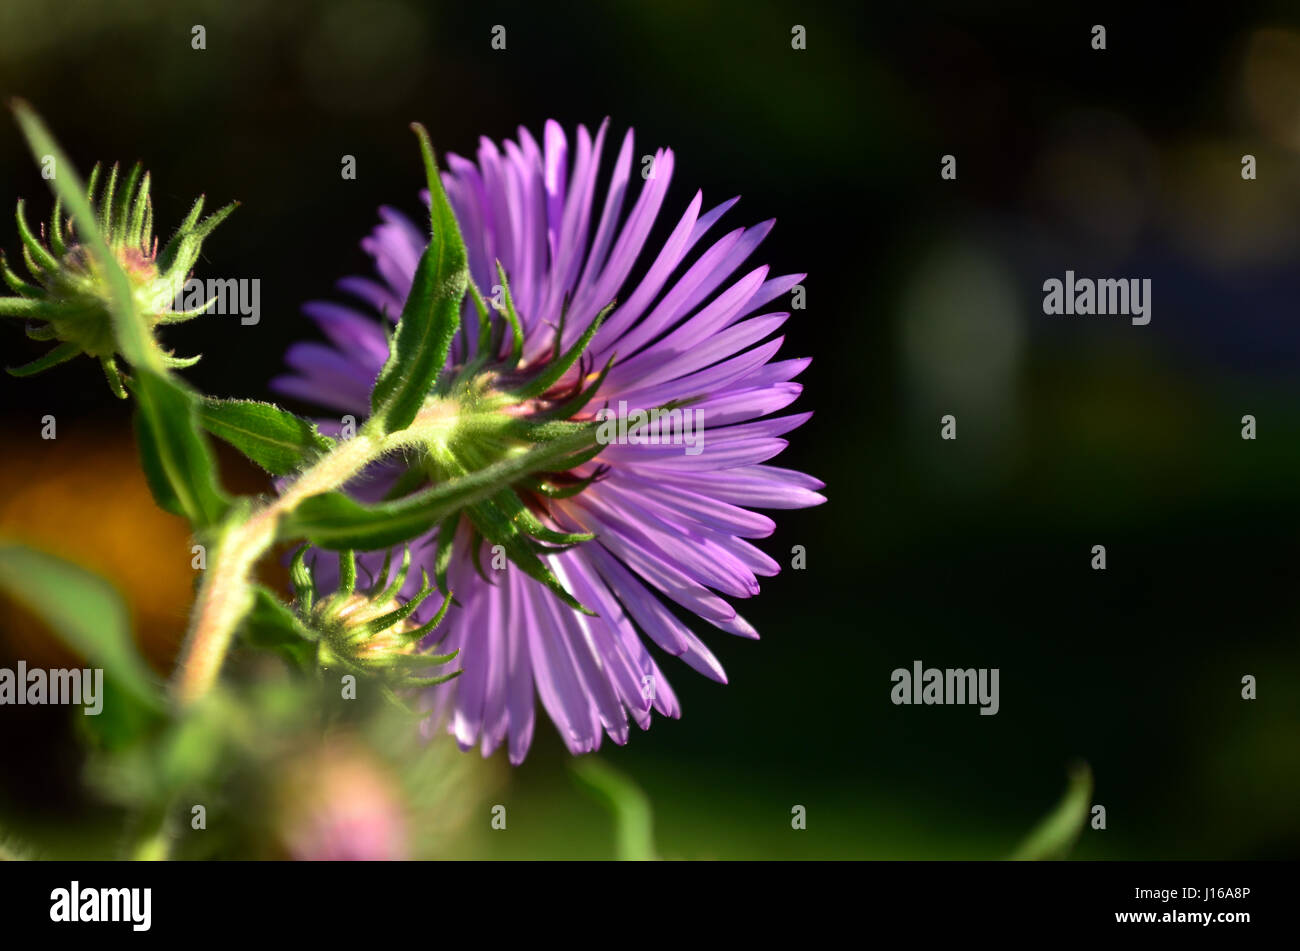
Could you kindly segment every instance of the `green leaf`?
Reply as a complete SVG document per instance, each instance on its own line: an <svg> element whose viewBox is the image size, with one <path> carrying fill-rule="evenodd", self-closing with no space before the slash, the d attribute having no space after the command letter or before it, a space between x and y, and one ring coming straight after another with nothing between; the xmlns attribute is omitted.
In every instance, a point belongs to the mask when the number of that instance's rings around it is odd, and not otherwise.
<svg viewBox="0 0 1300 951"><path fill-rule="evenodd" d="M1044 860L1065 858L1073 847L1088 817L1093 785L1092 773L1086 763L1078 763L1071 767L1068 788L1060 803L1025 839L1011 856L1012 860Z"/></svg>
<svg viewBox="0 0 1300 951"><path fill-rule="evenodd" d="M609 810L615 823L617 859L623 861L640 861L655 860L657 856L653 836L653 815L649 799L634 781L595 756L590 755L573 760L570 765L575 779L580 787Z"/></svg>
<svg viewBox="0 0 1300 951"><path fill-rule="evenodd" d="M214 458L199 426L196 394L180 383L147 369L138 369L130 383L138 401L137 424L142 463L158 504L166 510L185 515L198 530L208 527L220 520L229 507L229 500L219 486Z"/></svg>
<svg viewBox="0 0 1300 951"><path fill-rule="evenodd" d="M156 443L154 434L138 407L133 415L133 420L142 470L156 504L166 512L184 518L186 514L179 497L172 487L168 476L163 466L159 449Z"/></svg>
<svg viewBox="0 0 1300 951"><path fill-rule="evenodd" d="M400 317L387 360L376 381L371 397L372 415L387 434L410 426L442 370L460 321L461 304L468 286L467 252L440 179L427 133L421 125L413 124L420 141L431 197L431 241L419 260L411 288Z"/></svg>
<svg viewBox="0 0 1300 951"><path fill-rule="evenodd" d="M248 644L273 650L283 655L294 665L309 670L314 664L315 648L313 634L302 622L290 607L279 599L273 592L261 585L253 585L254 596L253 605L243 622L242 634Z"/></svg>
<svg viewBox="0 0 1300 951"><path fill-rule="evenodd" d="M0 544L0 586L10 597L43 618L62 641L136 698L157 711L164 708L163 696L154 676L137 651L129 629L127 611L119 595L108 581L78 566L45 553L14 544Z"/></svg>
<svg viewBox="0 0 1300 951"><path fill-rule="evenodd" d="M281 520L279 528L281 540L307 539L316 546L334 550L350 548L366 551L393 546L421 535L448 516L469 505L490 497L528 474L548 470L557 461L596 444L596 422L554 432L554 437L491 465L395 501L366 505L336 491L307 498Z"/></svg>
<svg viewBox="0 0 1300 951"><path fill-rule="evenodd" d="M166 722L166 712L141 700L106 673L103 686L104 699L102 711L98 716L76 717L75 722L84 734L88 745L96 749L113 752L125 750L135 745L158 726Z"/></svg>
<svg viewBox="0 0 1300 951"><path fill-rule="evenodd" d="M272 404L248 400L223 400L206 398L198 405L198 421L213 435L229 443L271 474L279 476L291 474L320 452L328 451L334 442L318 432L315 424Z"/></svg>
<svg viewBox="0 0 1300 951"><path fill-rule="evenodd" d="M112 316L118 349L132 366L161 369L161 353L155 345L142 315L137 313L130 281L100 230L85 187L72 165L42 121L26 102L16 99L12 106L34 157L40 163L45 156L54 156L56 172L50 181L52 189L68 210L75 224L79 241L88 248L96 267L109 290L108 308Z"/></svg>

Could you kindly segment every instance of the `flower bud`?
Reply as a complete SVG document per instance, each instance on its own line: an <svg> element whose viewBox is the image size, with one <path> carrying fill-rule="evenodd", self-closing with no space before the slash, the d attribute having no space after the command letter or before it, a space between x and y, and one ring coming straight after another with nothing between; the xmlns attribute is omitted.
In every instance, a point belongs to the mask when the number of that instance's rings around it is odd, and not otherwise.
<svg viewBox="0 0 1300 951"><path fill-rule="evenodd" d="M23 201L18 201L16 217L22 256L33 281L23 280L0 255L0 275L16 296L0 297L0 315L27 318L30 339L58 342L53 349L37 360L7 372L19 377L34 375L84 353L100 361L113 392L121 398L126 395L117 363L117 346L111 309L113 296L109 282L78 235L72 219L63 219L61 202L56 200L50 221L35 234L27 223ZM185 221L160 252L154 231L149 175L137 163L119 188L118 166L114 165L102 190L96 195L101 169L97 165L90 178L87 196L95 214L97 228L130 284L133 304L151 328L189 319L205 311L211 303L187 312L172 307L198 257L203 240L236 206L232 203L200 222L204 198L198 199ZM171 367L191 366L199 357L182 359L164 352L162 362Z"/></svg>
<svg viewBox="0 0 1300 951"><path fill-rule="evenodd" d="M381 761L360 744L345 738L334 738L311 752L295 757L284 771L281 787L278 829L281 842L292 859L313 861L363 860L400 860L407 857L407 817L400 786Z"/></svg>
<svg viewBox="0 0 1300 951"><path fill-rule="evenodd" d="M411 559L409 548L404 550L402 563L390 582L391 552L369 590L357 591L355 557L352 551L339 552L340 576L338 589L326 597L315 601L313 579L304 562L305 548L296 555L291 571L298 596L297 609L304 626L317 640L317 665L323 669L341 668L353 673L380 677L390 692L394 689L428 686L450 680L461 671L428 677L427 671L455 659L458 650L441 656L419 646L422 640L440 624L452 601L449 595L432 619L420 626L412 617L433 591L426 573L422 573L421 589L403 603L397 597L407 578Z"/></svg>

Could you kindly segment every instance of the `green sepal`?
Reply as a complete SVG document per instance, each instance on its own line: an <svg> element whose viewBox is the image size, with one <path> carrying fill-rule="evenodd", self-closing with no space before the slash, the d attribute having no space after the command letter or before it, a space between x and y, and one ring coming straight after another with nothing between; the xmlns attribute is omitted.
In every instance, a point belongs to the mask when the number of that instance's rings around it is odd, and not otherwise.
<svg viewBox="0 0 1300 951"><path fill-rule="evenodd" d="M551 442L573 434L593 429L593 424L589 421L552 420L546 421L536 421L532 419L511 419L502 428L502 433L507 436L531 443L542 443Z"/></svg>
<svg viewBox="0 0 1300 951"><path fill-rule="evenodd" d="M30 255L28 261L34 276L41 271L51 272L59 269L59 262L31 231L26 220L24 200L19 199L17 203L16 218L18 232L25 252Z"/></svg>
<svg viewBox="0 0 1300 951"><path fill-rule="evenodd" d="M557 383L585 351L606 317L616 307L616 302L611 302L597 315L579 338L565 353L548 363L536 377L512 391L512 395L520 399L528 399L540 396ZM563 333L563 326L556 334L557 348Z"/></svg>
<svg viewBox="0 0 1300 951"><path fill-rule="evenodd" d="M113 357L102 358L101 363L107 383L115 396L120 399L127 399L128 395L120 372Z"/></svg>
<svg viewBox="0 0 1300 951"><path fill-rule="evenodd" d="M417 643L439 626L453 602L451 596L447 595L434 616L428 622L401 636L407 641ZM414 655L428 658L428 663L437 664L444 663L455 657L459 650L447 655L440 655L420 654Z"/></svg>
<svg viewBox="0 0 1300 951"><path fill-rule="evenodd" d="M549 481L540 479L525 480L524 484L532 491L547 498L558 499L565 499L573 497L579 494L596 481L604 474L603 470L569 484L559 485Z"/></svg>
<svg viewBox="0 0 1300 951"><path fill-rule="evenodd" d="M596 616L595 612L585 606L563 586L551 571L527 543L527 538L514 524L507 513L494 498L470 506L467 511L468 516L487 541L495 545L501 545L509 559L531 577L546 586L572 608L590 616Z"/></svg>
<svg viewBox="0 0 1300 951"><path fill-rule="evenodd" d="M73 342L64 342L37 359L18 367L6 368L6 372L11 376L20 378L34 375L75 358L81 351L79 345Z"/></svg>
<svg viewBox="0 0 1300 951"><path fill-rule="evenodd" d="M147 247L150 236L145 229L146 217L152 205L150 194L151 178L150 173L145 172L134 201L127 227L126 243L132 247L143 248Z"/></svg>
<svg viewBox="0 0 1300 951"><path fill-rule="evenodd" d="M0 277L13 292L27 298L39 297L44 293L41 289L24 281L9 267L7 257L0 251Z"/></svg>
<svg viewBox="0 0 1300 951"><path fill-rule="evenodd" d="M100 233L107 239L110 235L112 230L112 212L119 169L119 165L115 162L111 168L109 177L99 203L97 222Z"/></svg>
<svg viewBox="0 0 1300 951"><path fill-rule="evenodd" d="M507 489L492 498L499 505L512 522L528 535L542 541L563 545L572 545L595 539L594 533L567 533L554 530L544 525L512 489Z"/></svg>
<svg viewBox="0 0 1300 951"><path fill-rule="evenodd" d="M385 550L384 559L381 569L370 579L371 583L366 593L369 598L373 600L387 586L392 560L392 549Z"/></svg>
<svg viewBox="0 0 1300 951"><path fill-rule="evenodd" d="M130 169L125 185L110 211L110 226L108 230L110 234L125 245L129 219L135 197L135 193L142 171L142 164L138 162Z"/></svg>
<svg viewBox="0 0 1300 951"><path fill-rule="evenodd" d="M499 259L495 262L503 294L503 312L508 322L512 337L512 344L510 356L507 366L512 369L517 366L522 357L524 344L524 335L520 320L514 306L513 299L503 265Z"/></svg>
<svg viewBox="0 0 1300 951"><path fill-rule="evenodd" d="M198 259L203 243L215 228L221 223L239 206L239 202L230 202L203 220L198 222L205 198L200 196L179 229L174 233L156 259L156 265L163 280L175 283L183 279L191 271Z"/></svg>
<svg viewBox="0 0 1300 951"><path fill-rule="evenodd" d="M49 312L49 306L46 301L37 298L19 297L0 297L0 316L5 316L23 319L40 319Z"/></svg>
<svg viewBox="0 0 1300 951"><path fill-rule="evenodd" d="M485 540L477 527L471 524L469 550L472 565L480 579L487 584L495 586L496 581L488 575L482 564L481 555Z"/></svg>
<svg viewBox="0 0 1300 951"><path fill-rule="evenodd" d="M371 636L402 622L415 612L432 591L426 572L422 572L422 582L420 590L400 607L392 611L361 624L355 630L359 632L364 632L366 636Z"/></svg>
<svg viewBox="0 0 1300 951"><path fill-rule="evenodd" d="M381 588L377 593L372 594L373 600L382 603L395 598L405 584L411 563L411 552L409 547L404 547L401 563L391 581L388 581L389 566L391 562L391 550L386 554L384 566L374 588Z"/></svg>
<svg viewBox="0 0 1300 951"><path fill-rule="evenodd" d="M310 613L317 596L314 576L304 560L309 546L303 545L296 550L291 560L290 569L290 578L294 588L296 608L304 616Z"/></svg>
<svg viewBox="0 0 1300 951"><path fill-rule="evenodd" d="M581 387L581 379L575 395L551 408L534 415L538 420L569 419L584 408L596 395L614 364L617 354L613 354L591 384L585 387Z"/></svg>
<svg viewBox="0 0 1300 951"><path fill-rule="evenodd" d="M50 249L56 257L62 257L67 253L67 249L62 232L63 224L62 213L62 199L56 195L50 221L49 233L47 237Z"/></svg>
<svg viewBox="0 0 1300 951"><path fill-rule="evenodd" d="M84 194L87 202L93 205L96 199L96 195L99 179L102 173L102 163L96 162L91 171L87 180Z"/></svg>
<svg viewBox="0 0 1300 951"><path fill-rule="evenodd" d="M479 289L473 280L468 279L468 287L479 321L479 333L477 349L478 356L482 358L490 354L492 349L493 328L488 307Z"/></svg>
<svg viewBox="0 0 1300 951"><path fill-rule="evenodd" d="M185 358L179 358L169 353L162 355L162 362L164 366L170 369L183 369L191 367L195 365L200 361L201 355Z"/></svg>
<svg viewBox="0 0 1300 951"><path fill-rule="evenodd" d="M568 472L590 461L600 454L607 447L598 444L590 448L568 456L557 461L550 471L557 472Z"/></svg>
<svg viewBox="0 0 1300 951"><path fill-rule="evenodd" d="M405 678L402 686L417 687L423 688L433 686L447 682L459 676L464 672L462 668L447 674L433 677L423 678Z"/></svg>
<svg viewBox="0 0 1300 951"><path fill-rule="evenodd" d="M42 342L46 342L57 339L58 335L56 329L49 325L42 326L29 323L24 327L25 336L29 339ZM0 299L1 304L4 299Z"/></svg>
<svg viewBox="0 0 1300 951"><path fill-rule="evenodd" d="M437 666L441 666L454 660L460 654L460 648L446 654L435 654L431 652L422 652L394 655L391 659L392 666L417 670Z"/></svg>

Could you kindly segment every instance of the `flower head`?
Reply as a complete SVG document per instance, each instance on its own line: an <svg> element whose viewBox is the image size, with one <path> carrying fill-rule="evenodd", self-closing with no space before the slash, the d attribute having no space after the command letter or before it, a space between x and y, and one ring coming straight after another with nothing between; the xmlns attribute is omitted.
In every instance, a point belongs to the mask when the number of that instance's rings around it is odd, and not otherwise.
<svg viewBox="0 0 1300 951"><path fill-rule="evenodd" d="M698 191L662 246L649 256L646 242L665 200L675 165L672 150L656 151L638 196L624 217L633 171L633 133L623 139L597 213L597 184L608 123L593 136L580 126L573 149L558 123L548 122L540 145L526 130L501 146L483 139L475 162L451 154L441 179L464 237L473 284L442 376L451 381L423 412L447 414L446 432L424 455L374 467L354 490L369 499L396 496L493 465L565 426L600 421L597 445L516 481L507 492L470 506L411 543L413 558L456 595L445 621L445 646L460 649L464 675L429 694L430 723L446 723L463 749L478 744L486 756L505 742L512 762L522 762L533 738L536 695L574 754L597 749L604 733L621 745L632 722L648 728L653 713L679 717L679 703L642 637L720 683L726 676L714 655L666 602L725 632L749 638L759 636L726 599L757 595L758 577L776 575L779 565L747 540L770 535L775 523L749 508L798 508L821 503L819 480L766 463L787 445L782 436L805 422L810 414L770 417L796 399L802 387L792 381L808 360L774 360L783 338L772 336L790 315L762 309L792 289L804 275L771 276L764 265L737 274L773 223L731 230L691 257L736 198L706 210ZM287 355L293 374L275 380L277 390L348 414L363 415L389 349L387 326L355 307L316 301L305 306L331 343L299 343ZM428 238L401 214L385 207L381 223L364 242L381 279L347 278L339 286L391 321L401 312Z"/></svg>
<svg viewBox="0 0 1300 951"><path fill-rule="evenodd" d="M277 769L277 832L290 858L305 861L369 861L400 860L408 857L408 819L398 780L370 751L351 737L336 738L298 755Z"/></svg>
<svg viewBox="0 0 1300 951"><path fill-rule="evenodd" d="M411 596L399 599L398 595L408 578L411 561L410 549L404 550L402 561L391 578L391 551L386 557L368 590L356 591L356 567L354 553L347 552L340 556L337 589L324 598L316 599L316 581L305 561L305 549L299 549L290 568L296 592L297 631L303 639L316 644L314 663L323 670L337 668L350 673L378 677L383 683L385 694L396 701L395 689L429 686L455 678L461 671L430 676L431 669L455 659L457 650L444 655L433 654L431 646L422 648L421 643L439 626L450 604L450 598L422 625L412 618L432 592L427 573L422 573L420 588Z"/></svg>
<svg viewBox="0 0 1300 951"><path fill-rule="evenodd" d="M100 361L111 388L120 398L127 396L119 372L111 311L112 290L86 245L79 240L73 220L63 218L61 201L56 200L50 221L34 233L27 221L23 201L18 201L16 217L24 261L34 284L19 277L0 254L0 275L16 297L0 297L0 315L27 318L30 339L58 342L54 348L33 362L7 371L14 376L30 376L84 354ZM233 203L200 221L204 200L201 196L184 222L160 252L154 232L150 177L137 163L122 182L115 164L100 188L101 168L96 164L86 190L100 234L128 280L135 306L151 328L192 318L207 308L177 311L171 307L196 261L205 237L236 207ZM198 361L198 357L183 359L164 353L162 363L170 367L187 367Z"/></svg>

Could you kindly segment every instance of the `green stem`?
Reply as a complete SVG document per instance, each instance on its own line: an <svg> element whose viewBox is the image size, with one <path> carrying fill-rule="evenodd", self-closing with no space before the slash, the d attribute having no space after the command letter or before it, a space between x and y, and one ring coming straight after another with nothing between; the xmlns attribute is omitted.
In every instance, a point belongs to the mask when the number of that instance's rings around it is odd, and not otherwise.
<svg viewBox="0 0 1300 951"><path fill-rule="evenodd" d="M281 495L222 528L199 590L192 621L173 681L173 694L181 707L188 706L206 694L215 682L238 625L253 604L249 582L252 568L274 543L279 518L309 496L339 488L391 448L364 431L343 442L304 473Z"/></svg>
<svg viewBox="0 0 1300 951"><path fill-rule="evenodd" d="M444 443L455 429L465 421L457 404L446 401L430 401L408 428L383 436L374 420L353 437L342 442L303 473L279 497L239 515L219 529L200 588L187 637L172 682L172 693L179 707L186 708L206 695L215 683L239 625L253 604L250 576L256 563L276 543L279 521L309 497L341 488L365 468L393 450Z"/></svg>

